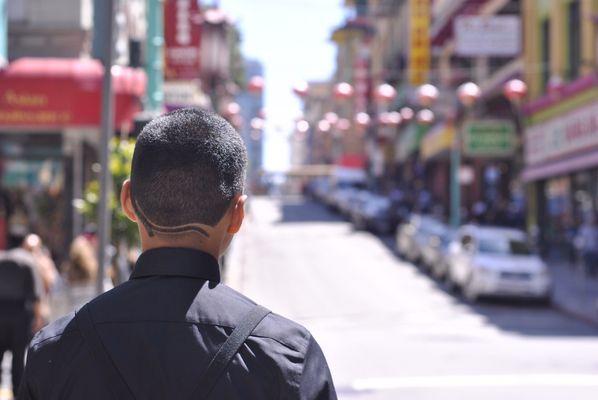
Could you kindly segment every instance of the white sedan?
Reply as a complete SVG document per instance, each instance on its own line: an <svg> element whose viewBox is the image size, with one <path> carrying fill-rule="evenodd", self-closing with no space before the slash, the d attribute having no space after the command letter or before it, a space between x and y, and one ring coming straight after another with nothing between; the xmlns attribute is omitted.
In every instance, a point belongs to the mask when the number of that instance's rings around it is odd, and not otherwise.
<svg viewBox="0 0 598 400"><path fill-rule="evenodd" d="M453 241L449 246L447 279L450 285L461 288L466 298L474 302L481 296L499 296L536 298L549 302L551 294L551 280L545 263L531 250L525 233L519 230L497 227L464 226L457 233Z"/></svg>

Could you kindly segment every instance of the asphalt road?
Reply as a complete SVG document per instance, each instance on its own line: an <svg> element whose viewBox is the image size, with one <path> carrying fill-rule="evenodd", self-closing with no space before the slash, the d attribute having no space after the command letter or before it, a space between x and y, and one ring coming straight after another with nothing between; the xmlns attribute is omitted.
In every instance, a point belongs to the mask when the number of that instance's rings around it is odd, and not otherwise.
<svg viewBox="0 0 598 400"><path fill-rule="evenodd" d="M357 232L347 223L317 204L299 199L277 199L257 198L252 201L248 218L229 255L226 276L227 283L276 312L303 323L314 335L327 355L340 399L595 399L598 388L598 329L563 315L550 308L518 302L494 301L472 306L450 294L411 264L402 261L393 254L391 238L380 238L368 232Z"/></svg>

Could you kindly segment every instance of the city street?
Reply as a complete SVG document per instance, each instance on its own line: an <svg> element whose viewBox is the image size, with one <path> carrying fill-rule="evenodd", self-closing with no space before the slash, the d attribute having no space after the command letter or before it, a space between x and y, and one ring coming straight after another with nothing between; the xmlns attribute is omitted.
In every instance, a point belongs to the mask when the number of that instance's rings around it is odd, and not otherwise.
<svg viewBox="0 0 598 400"><path fill-rule="evenodd" d="M598 388L598 329L568 317L544 306L508 301L487 301L473 307L448 292L413 266L400 260L392 250L392 238L380 238L368 232L355 232L351 226L318 204L298 198L274 199L254 198L246 222L228 257L227 283L272 310L302 323L315 335L327 357L341 399L593 399Z"/></svg>

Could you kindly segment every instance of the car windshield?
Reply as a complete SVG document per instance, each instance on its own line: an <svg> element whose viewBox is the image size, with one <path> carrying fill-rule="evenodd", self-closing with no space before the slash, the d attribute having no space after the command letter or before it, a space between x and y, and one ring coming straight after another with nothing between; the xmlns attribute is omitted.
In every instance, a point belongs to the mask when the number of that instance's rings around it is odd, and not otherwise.
<svg viewBox="0 0 598 400"><path fill-rule="evenodd" d="M496 254L527 255L533 254L530 246L525 241L508 239L492 238L484 238L479 241L478 249L480 253Z"/></svg>

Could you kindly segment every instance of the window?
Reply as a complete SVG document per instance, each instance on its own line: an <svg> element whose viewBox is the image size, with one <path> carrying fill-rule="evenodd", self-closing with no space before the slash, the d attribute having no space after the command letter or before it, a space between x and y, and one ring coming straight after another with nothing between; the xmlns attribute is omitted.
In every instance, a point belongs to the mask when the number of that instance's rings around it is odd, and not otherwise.
<svg viewBox="0 0 598 400"><path fill-rule="evenodd" d="M526 242L518 240L506 240L498 238L494 238L481 239L479 243L479 252L487 254L510 255L508 254L517 255L528 255L532 253L530 247Z"/></svg>
<svg viewBox="0 0 598 400"><path fill-rule="evenodd" d="M546 19L542 21L541 28L541 64L540 68L542 83L542 87L545 89L550 79L550 21L547 17Z"/></svg>
<svg viewBox="0 0 598 400"><path fill-rule="evenodd" d="M581 28L580 5L579 0L573 0L568 6L568 22L567 26L568 34L568 75L569 79L574 79L578 77L581 63Z"/></svg>

